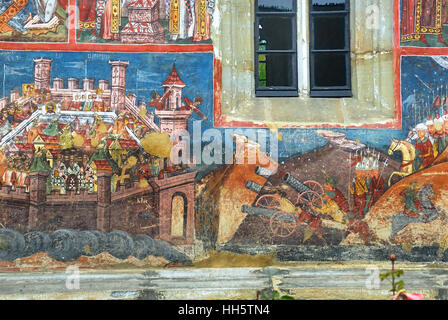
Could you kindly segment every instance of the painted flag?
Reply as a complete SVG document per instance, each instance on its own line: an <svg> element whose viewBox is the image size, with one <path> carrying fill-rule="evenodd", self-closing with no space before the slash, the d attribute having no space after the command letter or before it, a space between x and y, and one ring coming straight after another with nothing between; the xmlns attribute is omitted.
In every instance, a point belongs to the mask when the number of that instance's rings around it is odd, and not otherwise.
<svg viewBox="0 0 448 320"><path fill-rule="evenodd" d="M25 75L29 73L27 72L26 72L28 68L24 67L14 67L6 65L4 65L4 71L6 74L7 75Z"/></svg>
<svg viewBox="0 0 448 320"><path fill-rule="evenodd" d="M437 97L434 102L433 107L438 108L442 107L441 106L441 100L440 96L437 96Z"/></svg>

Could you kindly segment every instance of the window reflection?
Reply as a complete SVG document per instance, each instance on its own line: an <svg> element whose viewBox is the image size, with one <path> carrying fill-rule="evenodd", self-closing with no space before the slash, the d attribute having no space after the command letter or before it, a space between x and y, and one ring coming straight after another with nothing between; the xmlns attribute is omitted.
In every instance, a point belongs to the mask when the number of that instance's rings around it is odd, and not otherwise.
<svg viewBox="0 0 448 320"><path fill-rule="evenodd" d="M264 12L262 11L285 12L289 12L294 10L294 0L259 0L258 3L258 7L259 11Z"/></svg>
<svg viewBox="0 0 448 320"><path fill-rule="evenodd" d="M312 2L313 10L320 11L325 11L329 10L330 11L341 10L345 10L345 0L312 0Z"/></svg>
<svg viewBox="0 0 448 320"><path fill-rule="evenodd" d="M293 19L287 17L267 16L259 18L259 50L287 50L292 49L292 33L293 25L292 27Z"/></svg>

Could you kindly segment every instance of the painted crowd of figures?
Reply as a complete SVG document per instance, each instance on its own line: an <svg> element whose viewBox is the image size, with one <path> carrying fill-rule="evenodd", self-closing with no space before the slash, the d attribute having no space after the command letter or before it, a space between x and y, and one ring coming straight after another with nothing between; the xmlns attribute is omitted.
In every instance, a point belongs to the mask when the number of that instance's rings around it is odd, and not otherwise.
<svg viewBox="0 0 448 320"><path fill-rule="evenodd" d="M444 109L442 117L438 112L435 118L428 117L426 122L417 124L409 133L407 139L403 140L392 139L388 152L391 156L395 152L400 151L402 154L402 163L399 171L393 172L388 181L389 186L391 185L393 176L397 175L403 177L405 177L415 172L431 165L437 157L444 152L448 145L448 112Z"/></svg>

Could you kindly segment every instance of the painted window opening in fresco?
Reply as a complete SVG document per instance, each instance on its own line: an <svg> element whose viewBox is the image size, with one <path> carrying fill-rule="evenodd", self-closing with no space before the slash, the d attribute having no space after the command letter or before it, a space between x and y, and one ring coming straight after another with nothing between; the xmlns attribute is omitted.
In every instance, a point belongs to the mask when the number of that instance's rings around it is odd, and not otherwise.
<svg viewBox="0 0 448 320"><path fill-rule="evenodd" d="M292 0L256 0L255 7L255 76L256 96L262 97L277 96L298 96L297 77L297 8L296 1Z"/></svg>
<svg viewBox="0 0 448 320"><path fill-rule="evenodd" d="M185 195L181 193L174 193L172 200L172 208L171 231L171 236L177 238L185 238L186 234L186 229L187 207L187 201Z"/></svg>
<svg viewBox="0 0 448 320"><path fill-rule="evenodd" d="M348 0L310 0L310 97L351 97L351 71L350 48L350 9Z"/></svg>

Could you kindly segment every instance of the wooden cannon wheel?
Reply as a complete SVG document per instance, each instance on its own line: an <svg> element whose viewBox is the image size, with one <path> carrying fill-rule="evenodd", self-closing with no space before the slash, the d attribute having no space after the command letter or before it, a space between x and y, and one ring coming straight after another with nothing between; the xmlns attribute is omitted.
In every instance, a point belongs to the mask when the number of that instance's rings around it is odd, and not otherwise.
<svg viewBox="0 0 448 320"><path fill-rule="evenodd" d="M311 205L317 208L322 208L324 203L322 197L318 192L309 190L311 191L306 191L298 195L297 201L297 205Z"/></svg>
<svg viewBox="0 0 448 320"><path fill-rule="evenodd" d="M261 196L256 202L256 206L259 207L270 209L280 209L280 198L278 195L274 194L268 194Z"/></svg>
<svg viewBox="0 0 448 320"><path fill-rule="evenodd" d="M285 212L281 211L277 211L279 212L274 213L270 219L270 228L272 233L277 236L283 238L289 237L295 231L297 224L297 217L292 213Z"/></svg>
<svg viewBox="0 0 448 320"><path fill-rule="evenodd" d="M316 193L322 194L324 193L324 189L321 184L316 181L312 180L308 180L310 181L305 181L304 184L313 191L318 192Z"/></svg>
<svg viewBox="0 0 448 320"><path fill-rule="evenodd" d="M255 205L258 207L269 209L273 209L280 210L281 206L280 201L280 196L276 194L267 194L262 196L257 200ZM265 222L269 222L270 220L269 218L261 217Z"/></svg>

